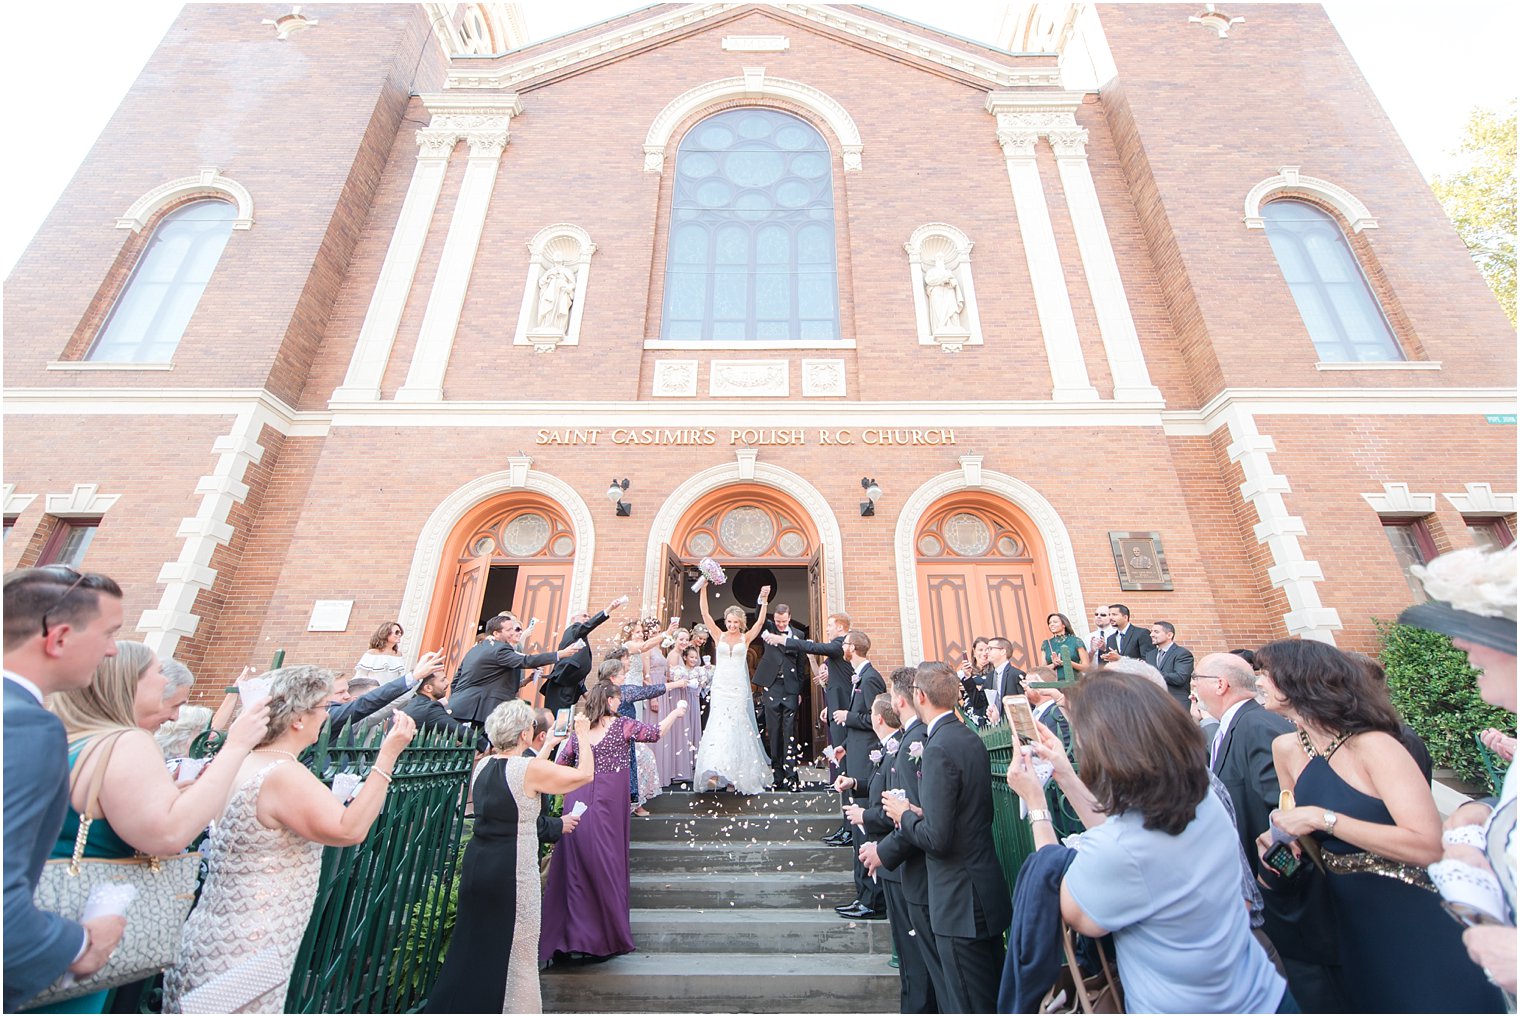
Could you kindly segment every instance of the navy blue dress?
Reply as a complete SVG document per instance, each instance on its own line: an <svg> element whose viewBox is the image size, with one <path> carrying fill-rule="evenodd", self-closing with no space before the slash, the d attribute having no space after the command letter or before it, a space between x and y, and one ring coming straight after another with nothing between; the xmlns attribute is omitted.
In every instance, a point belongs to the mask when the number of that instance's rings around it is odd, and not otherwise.
<svg viewBox="0 0 1520 1017"><path fill-rule="evenodd" d="M1502 995L1469 957L1460 937L1464 928L1443 911L1436 891L1375 872L1330 873L1327 882L1337 917L1343 997L1360 1011L1375 1013L1476 1013L1505 1011ZM1395 822L1382 800L1355 789L1331 768L1327 757L1315 755L1300 774L1293 792L1298 805L1331 810L1343 816L1389 826ZM1365 854L1362 849L1319 831L1314 836L1327 856Z"/></svg>

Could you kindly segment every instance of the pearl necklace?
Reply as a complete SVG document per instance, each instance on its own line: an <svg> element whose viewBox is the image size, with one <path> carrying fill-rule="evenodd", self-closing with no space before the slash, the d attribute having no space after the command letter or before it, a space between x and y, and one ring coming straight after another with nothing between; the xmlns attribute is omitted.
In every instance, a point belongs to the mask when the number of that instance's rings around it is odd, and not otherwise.
<svg viewBox="0 0 1520 1017"><path fill-rule="evenodd" d="M297 755L286 750L274 748L266 748L253 751L263 753L276 753L287 757L293 761L300 762Z"/></svg>

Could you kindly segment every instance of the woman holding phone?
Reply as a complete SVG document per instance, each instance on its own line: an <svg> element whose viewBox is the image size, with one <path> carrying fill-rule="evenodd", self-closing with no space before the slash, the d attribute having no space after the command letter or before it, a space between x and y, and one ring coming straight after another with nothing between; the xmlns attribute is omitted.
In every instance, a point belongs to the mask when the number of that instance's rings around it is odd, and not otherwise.
<svg viewBox="0 0 1520 1017"><path fill-rule="evenodd" d="M1488 983L1463 946L1462 927L1444 914L1425 869L1442 855L1442 822L1431 791L1410 752L1400 740L1400 720L1383 685L1349 655L1323 642L1294 639L1273 641L1257 651L1255 659L1267 709L1293 720L1298 730L1273 740L1273 759L1281 789L1292 792L1295 806L1271 813L1272 827L1299 840L1289 845L1296 856L1304 839L1311 838L1328 873L1327 884L1337 918L1341 981L1344 994L1368 1012L1501 1012L1504 1007L1498 988ZM1257 839L1263 858L1277 839L1269 829Z"/></svg>

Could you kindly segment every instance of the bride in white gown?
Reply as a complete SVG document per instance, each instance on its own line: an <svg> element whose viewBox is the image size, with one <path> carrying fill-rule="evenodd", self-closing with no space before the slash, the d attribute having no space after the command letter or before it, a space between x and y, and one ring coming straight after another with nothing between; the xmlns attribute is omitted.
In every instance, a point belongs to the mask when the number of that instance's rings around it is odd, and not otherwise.
<svg viewBox="0 0 1520 1017"><path fill-rule="evenodd" d="M745 611L733 605L724 612L725 626L721 631L710 616L706 579L701 582L701 611L709 631L718 634L714 641L715 668L711 684L709 717L704 726L695 761L694 789L699 791L729 785L741 794L754 794L771 787L774 773L759 737L747 664L747 646L759 635L766 616L770 586L761 589L758 618L750 629L744 630Z"/></svg>

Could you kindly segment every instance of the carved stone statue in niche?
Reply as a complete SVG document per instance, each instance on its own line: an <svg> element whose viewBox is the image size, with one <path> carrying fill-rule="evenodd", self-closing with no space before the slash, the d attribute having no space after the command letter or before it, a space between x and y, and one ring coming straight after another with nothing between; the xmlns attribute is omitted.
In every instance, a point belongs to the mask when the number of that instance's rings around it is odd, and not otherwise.
<svg viewBox="0 0 1520 1017"><path fill-rule="evenodd" d="M555 334L563 337L568 329L576 282L575 272L566 266L564 256L556 255L551 265L543 271L538 282L539 292L535 312L535 323L534 332Z"/></svg>
<svg viewBox="0 0 1520 1017"><path fill-rule="evenodd" d="M924 275L924 282L928 297L930 327L934 335L964 334L967 330L962 318L965 302L961 286L954 272L946 266L945 258L941 255L936 257L934 264Z"/></svg>

